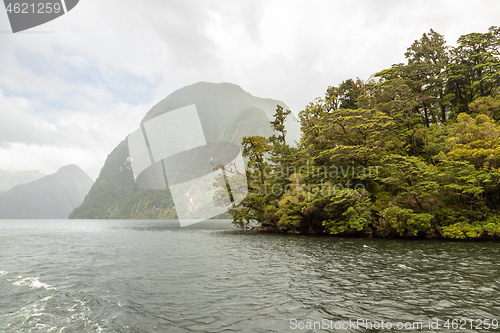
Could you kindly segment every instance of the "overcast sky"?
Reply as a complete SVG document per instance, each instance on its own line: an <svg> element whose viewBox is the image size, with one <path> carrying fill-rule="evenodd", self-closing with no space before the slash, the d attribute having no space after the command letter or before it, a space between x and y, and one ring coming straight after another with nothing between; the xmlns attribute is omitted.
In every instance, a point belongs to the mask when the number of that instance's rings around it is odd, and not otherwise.
<svg viewBox="0 0 500 333"><path fill-rule="evenodd" d="M12 34L4 6L0 10L0 168L8 171L37 170L49 175L66 164L77 164L95 180L107 156L115 146L138 126L141 119L152 106L172 92L186 85L201 81L234 83L256 96L283 100L295 114L316 97L322 96L328 85L336 85L346 78L367 78L372 74L404 60L404 53L408 46L431 28L444 35L449 44L454 45L460 35L475 32L486 32L491 25L500 25L500 0L421 0L417 1L395 0L310 0L304 1L242 0L81 0L77 7L61 18L22 33Z"/></svg>

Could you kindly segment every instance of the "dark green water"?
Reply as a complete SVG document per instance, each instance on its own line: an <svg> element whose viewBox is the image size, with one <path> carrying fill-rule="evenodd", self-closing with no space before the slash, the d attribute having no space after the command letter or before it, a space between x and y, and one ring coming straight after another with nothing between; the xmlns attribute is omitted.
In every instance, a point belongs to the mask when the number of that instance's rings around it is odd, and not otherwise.
<svg viewBox="0 0 500 333"><path fill-rule="evenodd" d="M347 329L298 329L315 322L341 323L361 319L376 323L384 322L399 323L422 322L424 327L411 330L393 328L389 331L454 332L499 332L500 327L487 330L475 320L500 320L500 243L456 243L452 242L355 239L259 234L237 231L226 221L213 221L181 228L171 221L16 221L2 220L0 224L0 332L321 332L371 331L384 333L388 328L366 330L363 326ZM462 328L444 327L447 319L462 319ZM429 319L440 324L439 330L428 328Z"/></svg>

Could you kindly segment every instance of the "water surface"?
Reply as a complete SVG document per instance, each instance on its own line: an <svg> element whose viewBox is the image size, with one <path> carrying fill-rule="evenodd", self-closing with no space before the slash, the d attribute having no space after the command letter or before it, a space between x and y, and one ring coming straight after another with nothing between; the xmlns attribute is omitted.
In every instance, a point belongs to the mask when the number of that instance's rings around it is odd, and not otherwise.
<svg viewBox="0 0 500 333"><path fill-rule="evenodd" d="M459 330L446 329L442 326L447 319L500 319L500 245L495 243L482 242L478 243L358 239L262 234L235 230L227 220L212 221L181 228L174 221L46 220L0 220L0 332L274 332L293 331L290 320L295 319L294 323L320 322L325 319L334 322L363 319L375 322L424 322L423 332L434 331L425 326L429 320L440 321L440 332L467 331L488 331L468 328ZM380 331L359 328L348 330L293 330L302 332L339 331Z"/></svg>

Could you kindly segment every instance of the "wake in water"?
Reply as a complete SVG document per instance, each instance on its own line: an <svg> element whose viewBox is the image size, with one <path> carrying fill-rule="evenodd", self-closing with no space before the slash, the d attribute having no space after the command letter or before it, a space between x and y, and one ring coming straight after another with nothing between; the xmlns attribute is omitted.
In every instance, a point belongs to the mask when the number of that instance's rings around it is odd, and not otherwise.
<svg viewBox="0 0 500 333"><path fill-rule="evenodd" d="M37 289L39 288L43 288L47 290L56 290L56 288L53 288L48 284L40 281L38 277L29 277L23 278L22 276L18 276L16 279L12 279L6 280L10 282L14 281L13 285L16 286L28 286L31 288Z"/></svg>
<svg viewBox="0 0 500 333"><path fill-rule="evenodd" d="M90 306L77 297L65 292L61 292L56 288L47 283L42 281L37 277L29 277L17 276L12 278L8 278L9 273L5 271L0 271L0 287L2 300L8 300L8 308L5 310L0 302L0 331L5 332L30 332L35 331L52 332L73 331L96 332L104 332L103 328L98 324L92 321L90 317L92 312Z"/></svg>

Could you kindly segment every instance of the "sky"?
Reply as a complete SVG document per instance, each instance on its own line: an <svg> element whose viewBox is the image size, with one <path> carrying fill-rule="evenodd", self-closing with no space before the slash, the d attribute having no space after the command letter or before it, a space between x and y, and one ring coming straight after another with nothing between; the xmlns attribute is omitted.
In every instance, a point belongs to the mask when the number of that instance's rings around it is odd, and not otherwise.
<svg viewBox="0 0 500 333"><path fill-rule="evenodd" d="M358 77L365 80L376 72L405 61L404 54L409 46L432 28L444 36L450 46L462 35L473 32L486 32L490 26L500 25L500 1L496 0L340 0L107 0L81 0L75 8L60 18L24 32L12 34L4 6L0 8L0 168L7 171L38 170L48 175L69 164L76 164L96 180L108 154L135 129L151 107L177 89L201 81L234 83L256 96L283 100L295 115L317 97L322 97L328 86L337 85L345 79Z"/></svg>

